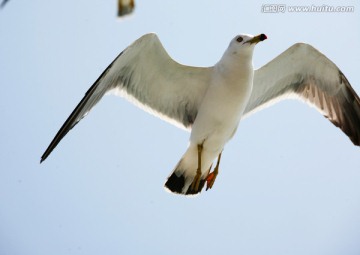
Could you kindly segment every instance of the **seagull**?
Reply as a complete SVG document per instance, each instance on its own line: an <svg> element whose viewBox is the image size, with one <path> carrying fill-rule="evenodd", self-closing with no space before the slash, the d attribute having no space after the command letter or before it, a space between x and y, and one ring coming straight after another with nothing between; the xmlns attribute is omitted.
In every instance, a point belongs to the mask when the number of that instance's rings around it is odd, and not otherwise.
<svg viewBox="0 0 360 255"><path fill-rule="evenodd" d="M206 190L211 189L218 174L221 157L224 146L234 135L241 119L285 99L296 99L305 102L317 110L345 133L355 145L360 146L360 99L344 75L334 63L312 46L304 43L295 44L261 68L254 71L252 61L255 46L268 38L265 34L256 35L242 34L235 36L219 61L212 67L197 67L182 65L172 59L165 50L156 34L150 33L141 37L119 54L94 83L60 129L42 156L40 163L44 161L67 133L94 107L107 92L122 96L147 111L177 126L191 131L188 148L183 155L165 182L165 189L176 194L191 195L198 194L206 186ZM212 166L216 159L216 164L212 171Z"/></svg>

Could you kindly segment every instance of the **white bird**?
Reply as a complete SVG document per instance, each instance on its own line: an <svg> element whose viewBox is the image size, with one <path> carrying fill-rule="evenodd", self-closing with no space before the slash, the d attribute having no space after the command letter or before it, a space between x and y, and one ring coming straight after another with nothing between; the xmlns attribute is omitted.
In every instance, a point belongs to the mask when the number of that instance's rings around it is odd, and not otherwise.
<svg viewBox="0 0 360 255"><path fill-rule="evenodd" d="M165 187L172 192L186 195L199 193L207 182L207 189L212 187L217 176L222 150L235 133L240 120L254 112L286 98L295 98L308 103L314 107L347 135L355 145L360 145L360 100L341 71L327 57L311 46L303 43L295 44L266 65L254 72L252 58L255 44L268 38L263 34L257 36L245 35L237 35L231 42L220 60L213 67L192 67L179 64L170 57L155 34L146 34L137 40L117 56L95 82L75 109L65 122L41 158L41 162L45 160L69 130L75 126L107 92L111 91L128 99L144 109L168 121L191 131L190 140L188 148L165 183ZM217 157L217 162L212 173L211 171L212 163Z"/></svg>

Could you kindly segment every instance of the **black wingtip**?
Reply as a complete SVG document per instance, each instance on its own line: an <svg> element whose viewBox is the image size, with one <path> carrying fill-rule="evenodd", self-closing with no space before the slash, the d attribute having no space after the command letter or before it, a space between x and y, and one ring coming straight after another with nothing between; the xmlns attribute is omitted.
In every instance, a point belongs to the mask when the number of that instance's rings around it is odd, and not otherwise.
<svg viewBox="0 0 360 255"><path fill-rule="evenodd" d="M43 161L45 161L52 151L54 147L50 146L46 149L46 150L41 157L40 161L40 165Z"/></svg>

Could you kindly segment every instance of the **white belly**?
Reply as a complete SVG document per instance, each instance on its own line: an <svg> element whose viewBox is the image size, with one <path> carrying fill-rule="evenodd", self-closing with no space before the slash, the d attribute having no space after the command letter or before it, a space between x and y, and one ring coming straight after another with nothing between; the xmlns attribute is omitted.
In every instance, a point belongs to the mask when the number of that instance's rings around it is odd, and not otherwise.
<svg viewBox="0 0 360 255"><path fill-rule="evenodd" d="M208 149L211 150L221 151L226 142L232 137L237 127L250 96L252 85L250 82L245 87L236 90L225 88L220 86L216 87L210 87L202 103L195 121L193 125L190 139L190 143L201 144Z"/></svg>
<svg viewBox="0 0 360 255"><path fill-rule="evenodd" d="M192 127L190 139L190 149L196 154L198 144L203 144L202 161L202 173L206 174L213 161L223 149L225 144L232 138L236 130L251 93L252 83L252 79L246 85L240 89L235 90L220 86L210 87L205 96L202 103L195 121ZM192 157L192 165L197 165L197 157Z"/></svg>

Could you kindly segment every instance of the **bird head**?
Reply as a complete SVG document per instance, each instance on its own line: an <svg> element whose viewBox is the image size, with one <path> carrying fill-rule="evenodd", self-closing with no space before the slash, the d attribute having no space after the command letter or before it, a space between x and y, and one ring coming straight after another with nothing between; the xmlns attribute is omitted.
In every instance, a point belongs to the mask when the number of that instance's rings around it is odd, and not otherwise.
<svg viewBox="0 0 360 255"><path fill-rule="evenodd" d="M267 36L264 34L260 34L255 36L247 34L241 34L236 36L232 39L232 40L229 46L229 51L230 49L231 54L237 54L242 55L248 53L252 54L255 45L258 43L267 39Z"/></svg>

